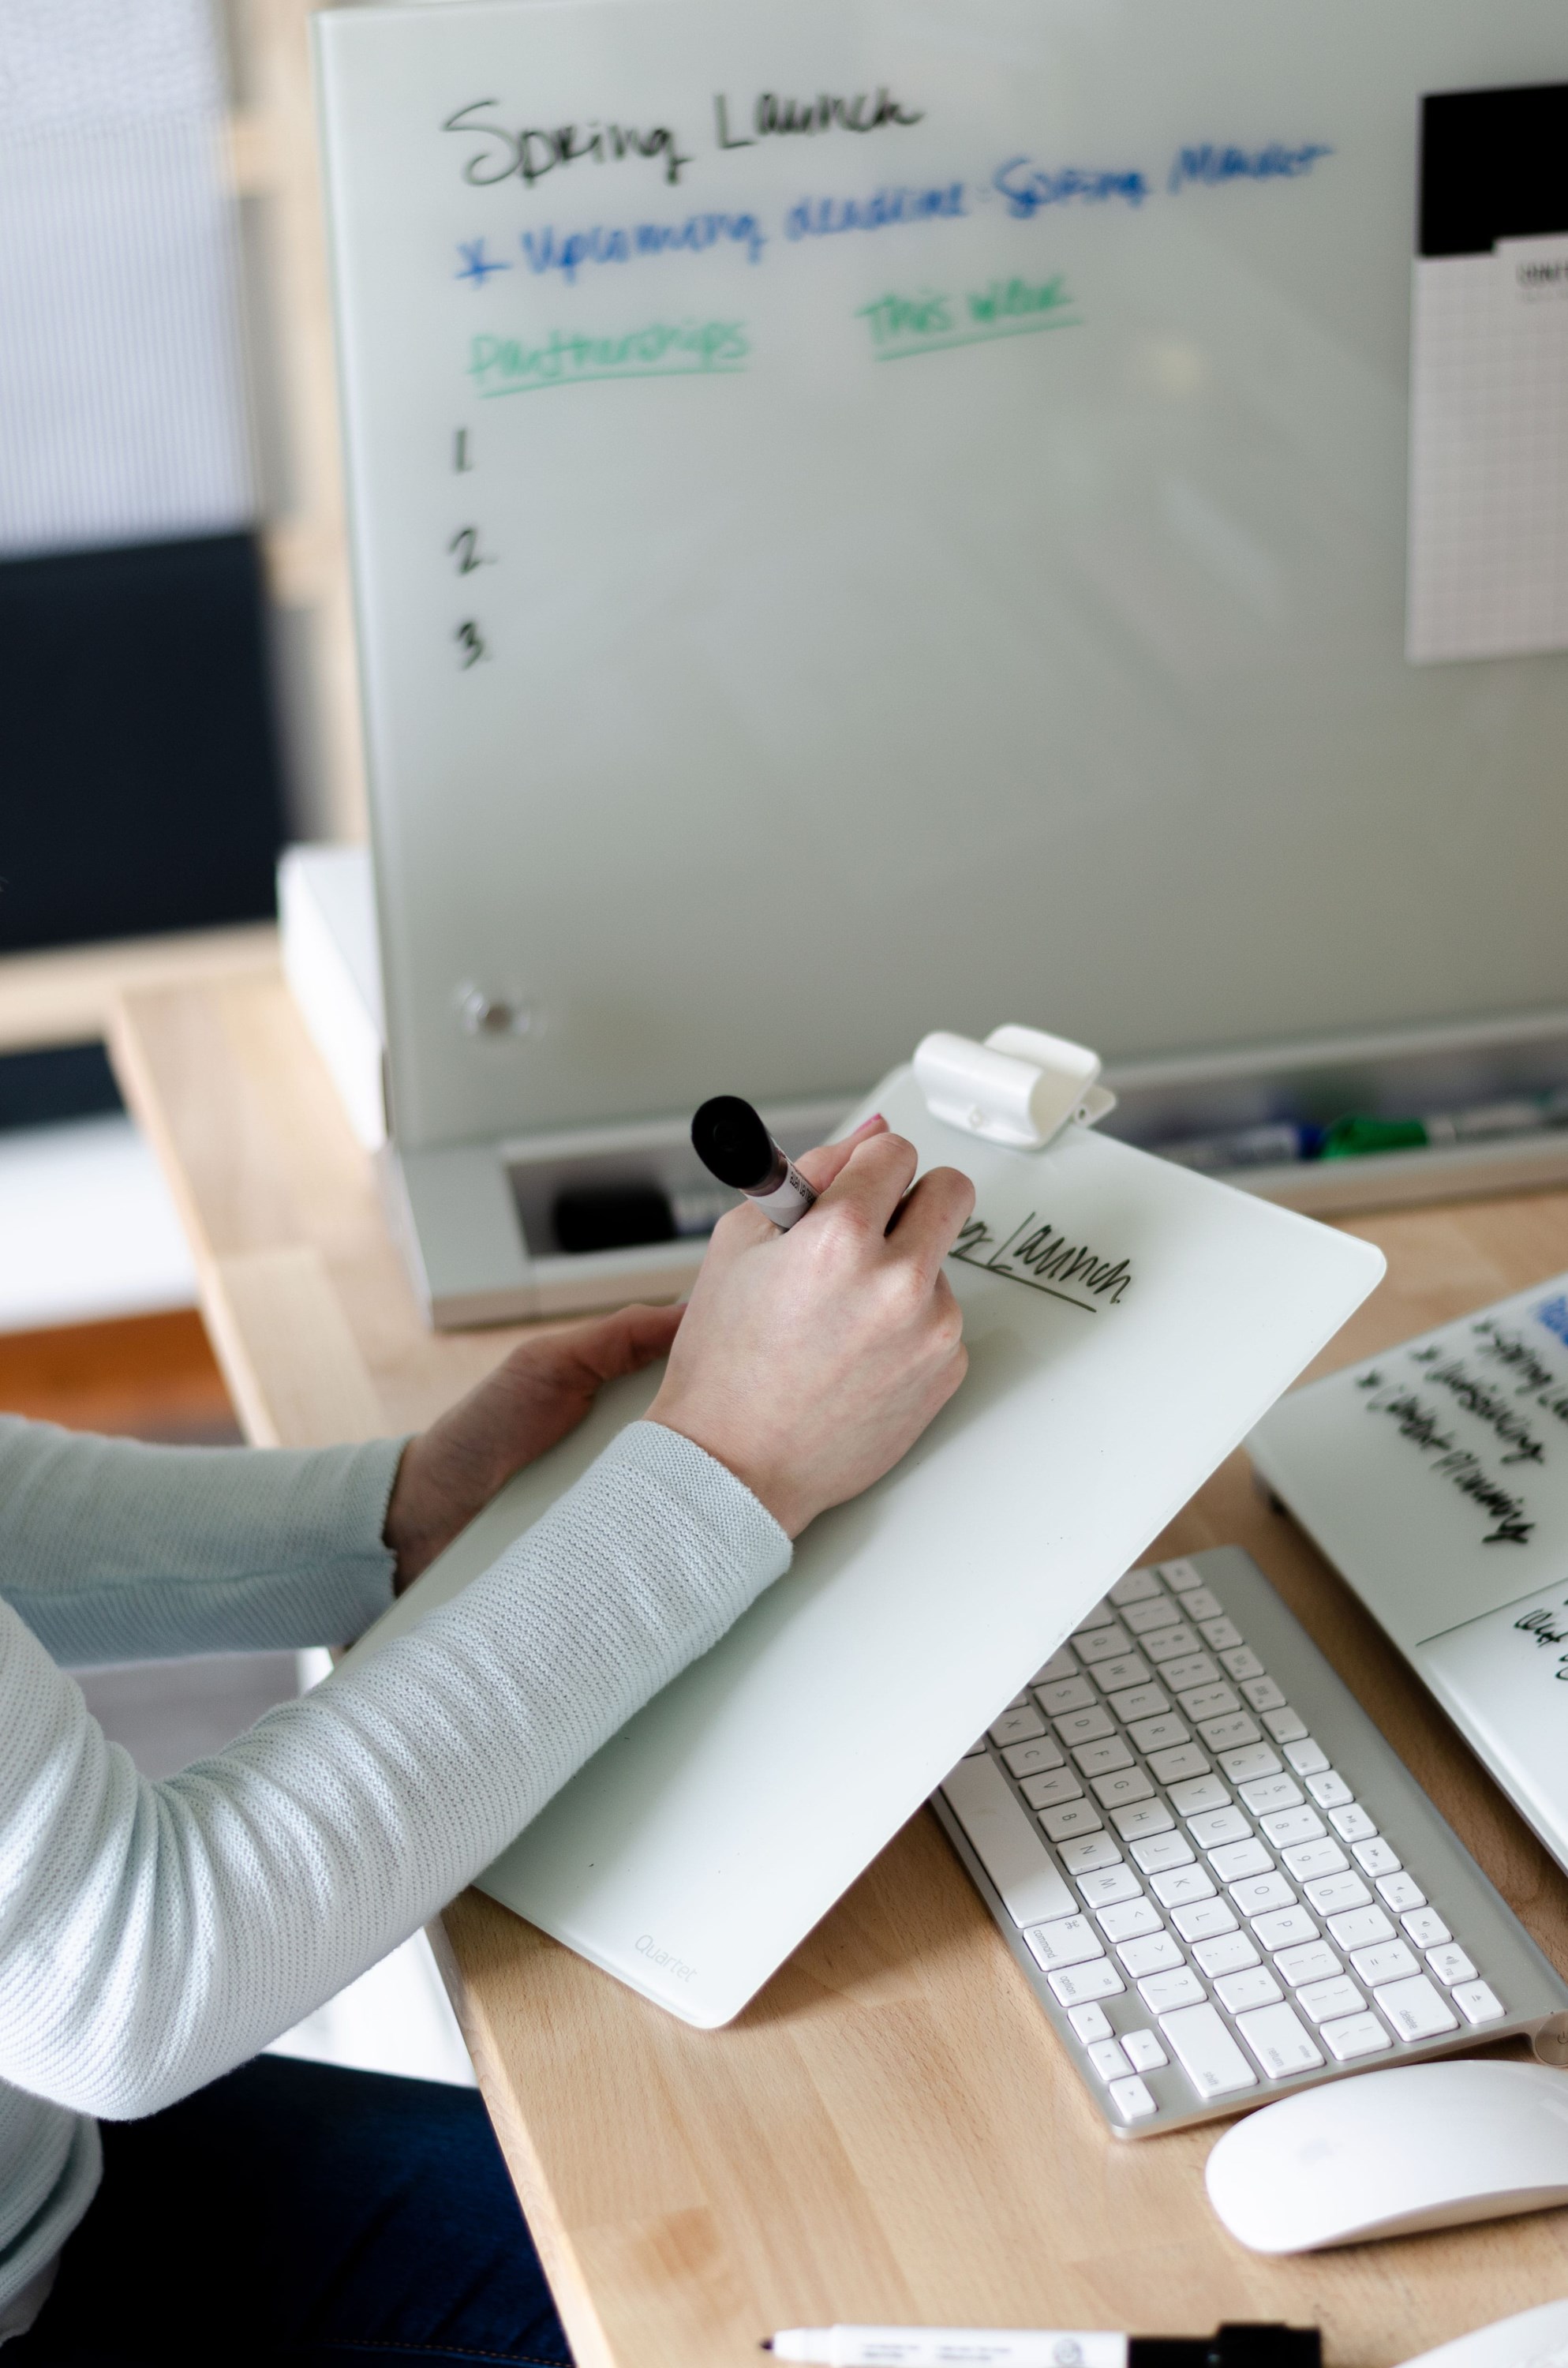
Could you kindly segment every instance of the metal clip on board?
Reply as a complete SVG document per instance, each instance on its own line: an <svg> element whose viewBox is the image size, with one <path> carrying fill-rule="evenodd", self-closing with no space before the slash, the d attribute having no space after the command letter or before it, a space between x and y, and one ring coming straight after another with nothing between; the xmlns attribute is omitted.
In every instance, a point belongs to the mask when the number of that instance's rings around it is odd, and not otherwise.
<svg viewBox="0 0 1568 2368"><path fill-rule="evenodd" d="M1024 1026L1010 1024L994 1029L983 1043L944 1031L928 1034L918 1046L914 1058L915 1076L932 1115L969 1134L1017 1150L1042 1150L1073 1121L1091 1126L1116 1106L1116 1096L1097 1082L1102 1065L1098 1055L1083 1046Z"/></svg>

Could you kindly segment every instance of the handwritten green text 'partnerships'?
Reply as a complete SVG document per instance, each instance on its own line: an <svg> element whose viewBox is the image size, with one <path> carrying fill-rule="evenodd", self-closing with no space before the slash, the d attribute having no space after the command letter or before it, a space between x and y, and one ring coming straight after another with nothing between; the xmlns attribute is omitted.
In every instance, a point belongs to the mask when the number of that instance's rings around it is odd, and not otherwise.
<svg viewBox="0 0 1568 2368"><path fill-rule="evenodd" d="M540 345L507 336L476 336L472 338L467 371L482 398L610 379L734 374L744 370L751 349L744 324L734 321L686 321L676 324L653 324L621 336L597 336L556 330Z"/></svg>
<svg viewBox="0 0 1568 2368"><path fill-rule="evenodd" d="M992 280L984 290L968 293L961 302L930 290L915 297L890 293L858 309L855 316L868 322L876 360L882 361L1082 324L1062 274L1041 283L1017 278Z"/></svg>

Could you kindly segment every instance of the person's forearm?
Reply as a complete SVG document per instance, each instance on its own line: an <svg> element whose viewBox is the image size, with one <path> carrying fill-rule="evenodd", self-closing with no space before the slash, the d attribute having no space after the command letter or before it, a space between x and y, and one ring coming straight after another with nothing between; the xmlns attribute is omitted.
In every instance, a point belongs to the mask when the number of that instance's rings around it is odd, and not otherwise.
<svg viewBox="0 0 1568 2368"><path fill-rule="evenodd" d="M559 1786L659 1688L711 1645L789 1562L789 1540L749 1492L689 1441L650 1423L624 1432L559 1505L464 1593L195 1770L152 1786L110 1748L16 1622L0 1622L0 2079L109 2117L150 2112L244 2059L418 1928L515 1836Z"/></svg>
<svg viewBox="0 0 1568 2368"><path fill-rule="evenodd" d="M345 1642L360 1633L392 1600L393 1556L382 1542L382 1527L403 1442L385 1440L316 1452L162 1448L74 1434L49 1426L0 1418L0 1590L55 1657L66 1664Z"/></svg>

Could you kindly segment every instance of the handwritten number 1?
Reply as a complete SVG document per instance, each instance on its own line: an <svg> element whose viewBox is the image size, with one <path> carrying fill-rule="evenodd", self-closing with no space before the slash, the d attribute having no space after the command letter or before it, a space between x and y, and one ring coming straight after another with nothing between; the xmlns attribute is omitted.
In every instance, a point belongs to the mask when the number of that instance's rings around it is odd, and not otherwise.
<svg viewBox="0 0 1568 2368"><path fill-rule="evenodd" d="M487 655L487 646L475 620L466 620L456 628L454 638L461 654L460 662L462 670L467 670Z"/></svg>

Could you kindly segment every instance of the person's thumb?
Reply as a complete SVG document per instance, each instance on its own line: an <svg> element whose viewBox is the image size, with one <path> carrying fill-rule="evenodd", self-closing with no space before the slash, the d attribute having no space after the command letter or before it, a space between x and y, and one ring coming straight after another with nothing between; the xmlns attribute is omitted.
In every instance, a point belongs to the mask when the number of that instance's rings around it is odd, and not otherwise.
<svg viewBox="0 0 1568 2368"><path fill-rule="evenodd" d="M872 1136L888 1131L888 1121L878 1112L849 1134L835 1143L818 1147L803 1155L795 1164L802 1177L819 1193L824 1191L845 1167L856 1148Z"/></svg>

